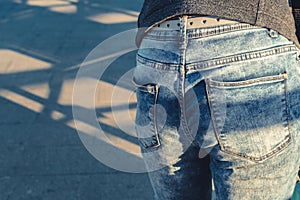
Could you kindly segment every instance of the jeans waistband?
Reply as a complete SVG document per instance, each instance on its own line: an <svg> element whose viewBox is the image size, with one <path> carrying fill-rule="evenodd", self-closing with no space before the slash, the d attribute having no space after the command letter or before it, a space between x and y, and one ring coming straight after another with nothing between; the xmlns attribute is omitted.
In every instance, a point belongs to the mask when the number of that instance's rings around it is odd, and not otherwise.
<svg viewBox="0 0 300 200"><path fill-rule="evenodd" d="M196 28L187 30L187 37L190 38L198 38L216 35L223 33L234 31L259 28L261 27L254 26L249 24L241 23L236 23L238 24L222 25L213 27L201 28ZM179 31L175 30L163 29L154 27L154 28L149 31L145 36L144 39L163 40L178 40L179 36L181 35Z"/></svg>
<svg viewBox="0 0 300 200"><path fill-rule="evenodd" d="M187 16L180 20L180 30L162 30L161 28L155 27L148 32L141 44L138 54L138 61L150 67L162 70L174 71L178 71L178 66L184 66L186 72L197 70L204 70L243 61L248 61L290 52L296 52L297 50L293 42L273 30L244 23L229 24L211 27L187 29ZM157 49L152 52L151 49Z"/></svg>

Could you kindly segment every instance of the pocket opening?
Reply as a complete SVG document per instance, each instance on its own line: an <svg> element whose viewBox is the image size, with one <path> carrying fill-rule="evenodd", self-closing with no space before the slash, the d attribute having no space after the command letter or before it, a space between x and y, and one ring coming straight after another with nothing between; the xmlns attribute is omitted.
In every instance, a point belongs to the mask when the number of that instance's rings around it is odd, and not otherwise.
<svg viewBox="0 0 300 200"><path fill-rule="evenodd" d="M138 139L143 148L148 151L151 150L158 148L161 145L158 133L157 127L156 116L157 102L159 87L157 84L145 84L137 87L137 90L136 88L138 102L137 115L136 122L137 122L136 126L138 137ZM143 126L139 126L138 123L140 121L147 121L149 125Z"/></svg>

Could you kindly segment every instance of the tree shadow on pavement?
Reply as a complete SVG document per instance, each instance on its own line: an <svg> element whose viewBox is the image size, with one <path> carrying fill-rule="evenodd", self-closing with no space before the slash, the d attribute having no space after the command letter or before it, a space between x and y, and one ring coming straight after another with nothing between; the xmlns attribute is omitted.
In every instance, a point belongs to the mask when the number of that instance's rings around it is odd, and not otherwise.
<svg viewBox="0 0 300 200"><path fill-rule="evenodd" d="M51 1L35 0L17 0L11 1L5 0L0 2L1 9L0 16L0 98L1 108L0 131L1 142L0 181L0 199L152 199L152 194L146 174L131 174L122 172L106 166L91 156L80 141L73 121L72 100L73 84L80 65L92 49L109 37L119 33L136 27L136 19L141 6L141 1L108 0L55 0ZM99 99L95 108L77 107L84 112L94 110L103 130L112 137L136 147L137 143L136 138L127 134L116 126L111 115L111 106L108 101ZM103 90L108 85L113 88L121 76L135 66L135 51L123 56L111 64L110 68L99 82L103 83ZM124 157L142 160L137 156L120 148ZM135 101L129 103L129 109L134 113ZM114 109L119 112L123 109L122 105ZM90 123L82 118L83 123Z"/></svg>

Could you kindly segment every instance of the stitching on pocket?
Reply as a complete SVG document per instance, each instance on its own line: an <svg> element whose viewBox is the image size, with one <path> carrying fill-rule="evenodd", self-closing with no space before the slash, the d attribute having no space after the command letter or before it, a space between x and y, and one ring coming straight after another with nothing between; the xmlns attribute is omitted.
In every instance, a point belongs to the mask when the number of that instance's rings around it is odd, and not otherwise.
<svg viewBox="0 0 300 200"><path fill-rule="evenodd" d="M278 75L270 76L263 77L251 79L243 81L233 82L224 82L214 81L210 79L207 79L207 83L208 82L210 86L221 87L233 87L244 86L246 87L257 84L264 84L267 82L271 83L272 82L278 82L284 79L287 79L288 77L288 73L287 72Z"/></svg>
<svg viewBox="0 0 300 200"><path fill-rule="evenodd" d="M251 79L245 81L229 82L222 82L206 79L206 87L212 120L217 140L218 140L221 150L230 154L245 158L252 161L259 162L264 160L272 156L281 151L291 143L291 136L289 128L289 116L286 93L287 91L287 82L288 74L286 71L285 73L277 75ZM254 92L252 87L258 87L261 85L272 84L280 84L282 91L277 93L273 87L271 92L276 92L281 99L276 99L281 105L275 108L280 109L281 113L279 128L281 129L279 133L283 134L282 138L279 137L275 139L280 139L273 147L268 149L269 152L262 150L263 155L259 155L261 152L247 152L247 147L243 148L241 144L240 152L238 152L239 147L235 147L235 142L238 144L243 141L236 142L232 138L228 140L229 137L235 137L228 134L234 135L234 131L239 131L239 127L234 130L223 130L222 128L227 128L227 113L230 113L227 107L227 106L234 111L234 103L230 102L226 102L227 98L225 94L225 105L221 105L216 99L218 95L213 93L217 91L226 93L226 91L230 92L230 90L240 90L241 93L244 88L248 89L253 92ZM216 108L218 102L221 106L225 106L224 111L225 116L223 127L222 126L222 119L215 113L219 112L222 113L222 111L217 111ZM255 140L247 135L240 135L236 134L236 137L244 138L247 142ZM265 129L265 126L259 127L254 126L255 132L252 133L260 134L259 128ZM247 122L239 121L239 126L246 127ZM271 85L260 90L263 91L271 89ZM260 144L264 145L270 142L263 140ZM269 135L266 133L261 137L267 139ZM266 118L266 126L272 120ZM241 134L246 132L249 130L240 130ZM252 110L245 109L241 112L247 112ZM241 103L250 104L252 102L238 102ZM246 117L241 114L237 113L237 116ZM257 99L256 101L260 101L263 102L264 100ZM249 149L253 147L248 143ZM277 124L276 124L275 130L278 130ZM276 134L270 133L270 137ZM257 140L262 139L258 135ZM264 148L259 146L257 151L259 151L259 148ZM226 105L231 103L233 105ZM273 131L273 127L272 129L268 131ZM256 94L250 93L255 96ZM260 145L258 144L251 144L254 145ZM235 97L229 97L233 99ZM231 113L229 116L234 114Z"/></svg>

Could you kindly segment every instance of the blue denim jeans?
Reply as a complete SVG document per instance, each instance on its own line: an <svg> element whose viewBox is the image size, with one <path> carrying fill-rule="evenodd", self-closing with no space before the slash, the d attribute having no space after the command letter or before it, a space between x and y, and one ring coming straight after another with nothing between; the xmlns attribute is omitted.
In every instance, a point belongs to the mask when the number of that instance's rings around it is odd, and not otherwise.
<svg viewBox="0 0 300 200"><path fill-rule="evenodd" d="M186 29L187 19L184 15L180 22L180 30L165 30L154 28L144 37L137 55L137 65L134 72L134 81L137 85L137 103L136 127L143 156L154 192L156 200L194 200L211 199L213 179L216 197L221 200L232 199L263 199L282 200L291 198L295 186L299 164L300 100L300 70L299 51L293 43L275 31L242 23L206 28Z"/></svg>

